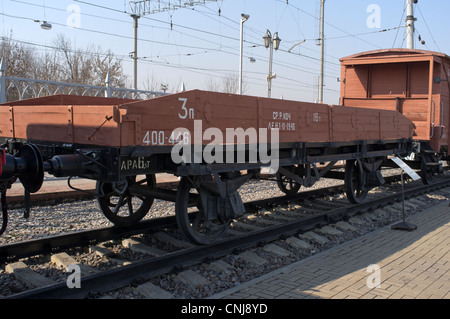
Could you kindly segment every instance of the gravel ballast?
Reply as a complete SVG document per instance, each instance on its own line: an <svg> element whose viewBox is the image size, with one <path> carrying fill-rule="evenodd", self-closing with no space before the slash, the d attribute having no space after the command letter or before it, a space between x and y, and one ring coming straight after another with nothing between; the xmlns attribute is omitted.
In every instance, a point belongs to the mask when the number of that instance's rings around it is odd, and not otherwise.
<svg viewBox="0 0 450 319"><path fill-rule="evenodd" d="M175 298L206 298L297 261L358 237L402 219L400 202L386 208L367 213L348 223L347 226L337 224L329 226L337 232L317 229L313 231L327 240L322 242L300 238L309 244L306 248L294 247L285 240L280 240L274 243L290 254L282 256L272 252L266 247L257 247L250 250L268 262L260 266L252 265L235 253L220 259L231 267L228 272L220 271L208 264L202 264L184 269L194 271L208 280L208 284L194 287L179 280L177 271L151 279L151 283L163 289ZM32 208L31 215L28 220L23 219L23 209L10 209L8 229L0 239L0 245L82 230L112 226L99 210L96 200L85 200L76 202L59 204L54 206L37 206ZM273 181L251 181L239 189L243 201L250 201L284 195ZM407 216L449 199L450 190L442 190L429 195L422 195L408 201L405 205ZM29 258L32 270L58 281L64 280L68 277L64 269L58 269L44 256ZM80 249L71 251L76 259L83 264L100 269L107 269L112 263L106 258ZM0 295L8 295L15 291L20 291L28 287L14 279L14 275L6 274L2 268L0 272ZM137 289L141 283L135 283L122 289L109 292L102 298L139 299L146 298ZM156 200L146 218L152 218L174 215L174 204ZM145 254L136 253L127 248L111 244L115 254L132 262L146 258ZM312 188L320 188L342 184L342 181L323 179Z"/></svg>

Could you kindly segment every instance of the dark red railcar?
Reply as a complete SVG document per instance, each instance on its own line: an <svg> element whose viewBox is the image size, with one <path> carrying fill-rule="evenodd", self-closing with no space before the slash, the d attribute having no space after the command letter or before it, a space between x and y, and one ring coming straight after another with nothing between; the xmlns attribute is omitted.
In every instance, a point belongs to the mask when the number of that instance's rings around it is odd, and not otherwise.
<svg viewBox="0 0 450 319"><path fill-rule="evenodd" d="M112 98L80 97L60 95L13 102L0 105L0 137L19 140L40 141L109 147L144 146L173 146L176 141L172 135L175 128L184 128L193 134L195 121L200 121L202 137L208 128L217 128L222 132L225 140L227 129L256 129L279 130L279 144L296 142L315 143L323 142L328 143L337 142L382 140L386 141L410 137L413 133L414 127L410 121L394 110L380 110L353 108L345 108L338 106L217 93L194 90L143 101L125 100ZM211 140L201 139L201 145L211 144ZM221 140L213 143L220 144Z"/></svg>
<svg viewBox="0 0 450 319"><path fill-rule="evenodd" d="M426 162L431 170L436 167L440 159L450 160L449 153L450 101L450 57L442 53L421 50L399 49L391 49L365 52L349 56L341 59L341 105L346 106L390 110L396 110L411 120L416 125L416 133L414 137L417 149L416 153L421 155L421 162Z"/></svg>
<svg viewBox="0 0 450 319"><path fill-rule="evenodd" d="M117 225L129 225L143 219L155 198L175 201L177 220L186 237L197 243L210 243L223 233L232 219L244 213L244 207L237 191L242 184L259 174L261 167L276 168L278 184L287 195L296 193L301 185L311 186L323 176L338 176L345 179L349 199L353 202L361 202L373 186L383 182L380 170L384 160L389 156L410 154L415 125L396 110L367 109L271 99L193 90L142 101L89 97L53 96L0 104L0 135L3 141L2 170L0 176L3 198L9 185L18 177L28 192L36 192L42 185L44 172L59 176L78 176L97 180L97 195L100 206L105 215ZM155 188L154 174L166 172L182 177L177 192ZM331 170L341 159L347 162L345 176ZM191 221L189 212L192 206L199 207L200 213L195 221Z"/></svg>

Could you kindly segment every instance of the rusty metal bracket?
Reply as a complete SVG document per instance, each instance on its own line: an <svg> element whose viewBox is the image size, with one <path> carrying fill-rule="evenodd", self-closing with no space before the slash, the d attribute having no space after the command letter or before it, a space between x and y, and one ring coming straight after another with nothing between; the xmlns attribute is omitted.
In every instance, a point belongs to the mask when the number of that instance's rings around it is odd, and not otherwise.
<svg viewBox="0 0 450 319"><path fill-rule="evenodd" d="M91 136L87 137L88 140L91 140L94 135L104 126L104 124L114 118L112 117L114 116L107 116L106 114L105 119L105 121L98 127L95 129Z"/></svg>

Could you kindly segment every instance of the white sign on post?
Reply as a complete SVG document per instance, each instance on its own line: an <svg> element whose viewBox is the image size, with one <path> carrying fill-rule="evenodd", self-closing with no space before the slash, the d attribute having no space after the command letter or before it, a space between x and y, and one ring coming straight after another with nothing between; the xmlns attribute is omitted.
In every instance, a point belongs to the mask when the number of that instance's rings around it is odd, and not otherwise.
<svg viewBox="0 0 450 319"><path fill-rule="evenodd" d="M393 161L415 181L419 180L421 177L412 169L404 162L399 158L398 157L394 157L390 159Z"/></svg>

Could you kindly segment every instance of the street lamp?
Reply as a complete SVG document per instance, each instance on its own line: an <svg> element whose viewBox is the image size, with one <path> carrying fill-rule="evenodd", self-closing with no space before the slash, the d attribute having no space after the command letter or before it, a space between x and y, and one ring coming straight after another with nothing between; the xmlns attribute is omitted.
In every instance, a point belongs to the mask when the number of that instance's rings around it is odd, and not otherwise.
<svg viewBox="0 0 450 319"><path fill-rule="evenodd" d="M52 29L52 25L46 21L43 21L40 26L41 26L42 29L46 30L50 30Z"/></svg>
<svg viewBox="0 0 450 319"><path fill-rule="evenodd" d="M45 30L51 30L52 28L52 24L51 24L46 21L34 20L34 22L39 23L40 23L40 27Z"/></svg>
<svg viewBox="0 0 450 319"><path fill-rule="evenodd" d="M250 17L249 15L242 13L241 16L242 17L240 25L240 59L239 78L239 94L242 95L242 79L243 59L243 25Z"/></svg>
<svg viewBox="0 0 450 319"><path fill-rule="evenodd" d="M271 83L272 79L276 78L276 74L272 73L273 50L273 49L278 50L280 45L281 40L278 36L278 32L277 32L272 36L271 32L268 29L263 37L265 49L270 48L269 70L269 73L267 77L268 85L268 96L270 99L271 95Z"/></svg>

